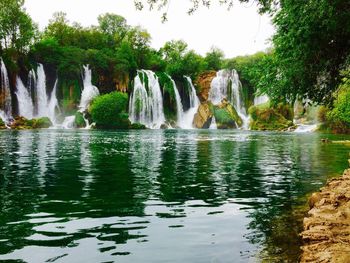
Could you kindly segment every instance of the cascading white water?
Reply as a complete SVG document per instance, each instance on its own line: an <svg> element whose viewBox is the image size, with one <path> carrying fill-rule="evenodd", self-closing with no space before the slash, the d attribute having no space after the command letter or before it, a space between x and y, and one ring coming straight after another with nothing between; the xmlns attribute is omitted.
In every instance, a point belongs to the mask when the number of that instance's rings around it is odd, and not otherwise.
<svg viewBox="0 0 350 263"><path fill-rule="evenodd" d="M236 70L232 70L231 81L231 97L230 101L236 109L237 113L242 120L243 124L242 125L243 130L247 130L249 125L249 121L250 119L242 102L243 102L242 95L242 85L239 79L239 76Z"/></svg>
<svg viewBox="0 0 350 263"><path fill-rule="evenodd" d="M229 70L225 69L217 72L216 77L212 81L208 99L215 105L220 104L222 100L226 98L234 107L237 113L242 120L243 123L242 126L243 129L248 129L249 121L250 119L245 108L243 103L242 92L242 86L240 81L239 76L236 70Z"/></svg>
<svg viewBox="0 0 350 263"><path fill-rule="evenodd" d="M129 118L132 123L140 123L144 125L149 128L154 128L159 129L165 121L163 106L163 100L161 91L158 79L154 72L147 70L139 70L134 80L134 86L133 91L130 98L129 107Z"/></svg>
<svg viewBox="0 0 350 263"><path fill-rule="evenodd" d="M29 119L35 118L48 117L55 126L56 122L56 114L59 109L58 101L56 95L57 88L57 84L58 80L56 79L54 87L49 98L46 90L46 77L43 65L38 63L37 72L36 74L34 70L30 70L28 77L28 87L25 86L19 76L17 76L16 81L16 87L17 89L15 93L17 97L18 103L19 115Z"/></svg>
<svg viewBox="0 0 350 263"><path fill-rule="evenodd" d="M221 70L217 72L216 77L212 79L208 100L210 101L215 105L220 104L221 102L224 98L228 99L228 88L232 73L230 70Z"/></svg>
<svg viewBox="0 0 350 263"><path fill-rule="evenodd" d="M256 96L254 99L254 106L260 105L268 102L269 101L269 97L266 95L259 95L261 96Z"/></svg>
<svg viewBox="0 0 350 263"><path fill-rule="evenodd" d="M176 103L177 115L177 124L180 128L183 121L184 113L183 108L183 104L182 104L180 95L178 91L178 89L174 80L168 75L169 79L171 80L174 91Z"/></svg>
<svg viewBox="0 0 350 263"><path fill-rule="evenodd" d="M4 113L4 119L6 119L6 122L10 119L12 118L12 103L10 87L9 81L8 74L6 67L2 59L0 59L1 63L1 81L0 94L4 95L3 96L2 103L0 104L2 107L1 109Z"/></svg>
<svg viewBox="0 0 350 263"><path fill-rule="evenodd" d="M17 89L15 93L17 97L18 103L19 115L24 117L28 119L32 119L33 117L34 112L34 108L32 99L28 90L24 85L21 79L17 76L16 81L16 85Z"/></svg>
<svg viewBox="0 0 350 263"><path fill-rule="evenodd" d="M90 68L89 70L89 65L85 65L84 67L83 65L84 70L83 81L83 91L82 91L80 103L79 108L81 112L84 112L88 107L92 100L100 94L98 89L96 86L92 85L92 73Z"/></svg>
<svg viewBox="0 0 350 263"><path fill-rule="evenodd" d="M209 129L217 129L217 126L215 116L213 116L212 119Z"/></svg>
<svg viewBox="0 0 350 263"><path fill-rule="evenodd" d="M72 129L74 128L75 116L74 114L73 116L69 116L65 117L65 118L62 124L61 125L62 128L65 129Z"/></svg>
<svg viewBox="0 0 350 263"><path fill-rule="evenodd" d="M58 79L56 79L53 90L52 91L49 99L48 108L48 116L51 121L55 127L56 123L57 125L56 113L60 110L58 102L56 95L57 91L57 87Z"/></svg>
<svg viewBox="0 0 350 263"><path fill-rule="evenodd" d="M48 98L46 88L46 77L43 65L42 64L38 64L37 71L36 88L37 98L36 96L37 108L37 113L34 117L49 117L48 114Z"/></svg>
<svg viewBox="0 0 350 263"><path fill-rule="evenodd" d="M182 121L179 126L184 129L192 129L193 127L193 121L194 117L197 112L200 102L195 90L194 86L190 77L184 76L185 80L186 80L189 87L189 91L190 107L184 114L182 120Z"/></svg>
<svg viewBox="0 0 350 263"><path fill-rule="evenodd" d="M88 65L84 65L83 68L84 69L83 76L83 90L81 94L81 97L79 106L79 110L82 114L87 127L84 128L88 129L92 127L91 126L88 120L85 116L85 112L88 108L93 99L99 95L100 94L98 88L92 84L92 72ZM71 115L73 116L66 116L62 124L61 125L62 128L66 129L70 129L74 128L75 116L76 115Z"/></svg>
<svg viewBox="0 0 350 263"><path fill-rule="evenodd" d="M305 133L312 132L316 131L319 127L318 115L319 107L314 104L309 100L301 101L296 100L294 104L294 118L293 122L297 127L294 131L294 132L301 133Z"/></svg>

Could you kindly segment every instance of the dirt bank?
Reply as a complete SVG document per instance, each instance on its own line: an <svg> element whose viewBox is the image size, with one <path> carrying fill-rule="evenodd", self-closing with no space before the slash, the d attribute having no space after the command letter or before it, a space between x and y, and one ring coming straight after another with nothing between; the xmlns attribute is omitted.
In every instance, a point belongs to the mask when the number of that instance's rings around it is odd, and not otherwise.
<svg viewBox="0 0 350 263"><path fill-rule="evenodd" d="M301 247L302 251L301 262L320 262L318 263L334 262L341 263L350 262L350 169L344 171L343 176L332 179L318 192L313 194L309 200L310 210L307 217L303 220L304 230L301 234L304 245Z"/></svg>

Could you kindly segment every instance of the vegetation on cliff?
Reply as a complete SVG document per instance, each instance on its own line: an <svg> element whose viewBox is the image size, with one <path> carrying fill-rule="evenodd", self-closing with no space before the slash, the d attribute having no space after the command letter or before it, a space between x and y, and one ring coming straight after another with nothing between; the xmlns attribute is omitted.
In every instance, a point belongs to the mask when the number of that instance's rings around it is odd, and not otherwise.
<svg viewBox="0 0 350 263"><path fill-rule="evenodd" d="M249 108L249 112L251 119L250 128L253 130L286 130L293 126L293 112L292 108L288 105L280 104L274 106L269 103L262 104L257 106L253 106Z"/></svg>

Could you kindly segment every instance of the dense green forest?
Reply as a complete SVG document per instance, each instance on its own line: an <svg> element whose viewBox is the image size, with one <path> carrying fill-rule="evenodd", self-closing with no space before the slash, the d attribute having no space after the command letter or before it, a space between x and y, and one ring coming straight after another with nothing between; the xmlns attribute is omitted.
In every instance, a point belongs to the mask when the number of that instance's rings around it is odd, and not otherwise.
<svg viewBox="0 0 350 263"><path fill-rule="evenodd" d="M183 40L171 40L158 50L150 47L151 35L143 28L130 26L124 18L116 14L107 13L99 16L97 26L83 27L78 23L68 21L64 12L55 13L46 28L41 32L23 7L24 0L0 0L0 55L9 70L10 82L14 85L16 75L26 76L29 70L36 67L37 62L44 64L47 71L52 73L47 76L52 83L58 75L60 91L66 113L73 112L79 98L79 85L83 65L89 64L93 73L93 83L97 85L101 93L117 91L130 93L131 83L138 69L148 69L158 72L164 72L173 77L175 81L183 82L183 76L189 76L194 80L204 72L226 68L235 68L238 72L244 88L250 93L268 94L274 106L279 103L290 104L298 99L306 103L311 102L324 106L319 117L326 123L325 128L346 132L350 126L350 89L349 85L350 33L350 2L345 0L312 0L308 1L286 0L281 1L269 0L257 1L261 12L270 14L277 33L273 36L271 49L252 55L233 58L226 58L221 50L213 46L204 57L189 48ZM141 9L149 5L160 8L166 6L167 1L135 1L135 8ZM192 1L193 7L188 13L194 12L202 5L210 5L210 1ZM234 8L233 1L222 1L229 7Z"/></svg>

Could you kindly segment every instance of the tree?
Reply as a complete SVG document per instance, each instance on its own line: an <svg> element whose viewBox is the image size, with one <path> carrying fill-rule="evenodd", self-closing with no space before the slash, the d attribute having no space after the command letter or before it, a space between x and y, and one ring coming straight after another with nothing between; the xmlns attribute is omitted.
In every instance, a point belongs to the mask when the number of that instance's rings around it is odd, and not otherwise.
<svg viewBox="0 0 350 263"><path fill-rule="evenodd" d="M155 9L160 10L164 10L169 8L170 2L169 0L134 0L134 2L136 9L141 10L146 6L148 6L150 10ZM188 14L192 14L200 7L210 7L211 3L215 1L223 5L227 6L228 9L231 9L234 5L235 0L187 0L192 5L188 10ZM254 2L258 4L260 9L259 9L261 13L270 12L274 11L278 8L280 0L238 0L242 3ZM165 21L167 20L167 11L165 11L162 16L162 20Z"/></svg>
<svg viewBox="0 0 350 263"><path fill-rule="evenodd" d="M107 14L101 15L98 17L98 21L100 30L105 34L111 36L109 37L113 38L119 42L124 38L126 34L129 29L129 26L128 26L125 18L119 15L110 13L105 13Z"/></svg>
<svg viewBox="0 0 350 263"><path fill-rule="evenodd" d="M69 25L69 21L66 17L66 13L62 12L56 12L53 14L53 18L49 20L49 23L44 32L44 37L49 38L56 38L60 45L67 45L71 41L71 37L74 31L73 27Z"/></svg>
<svg viewBox="0 0 350 263"><path fill-rule="evenodd" d="M206 53L205 61L207 64L208 69L213 70L220 70L222 67L224 56L224 54L222 50L216 47L212 47L209 52Z"/></svg>
<svg viewBox="0 0 350 263"><path fill-rule="evenodd" d="M34 40L37 33L37 26L33 22L29 15L24 11L23 7L24 1L22 0L0 0L0 51L5 48L13 48L18 51L21 52L27 51L30 44L32 44Z"/></svg>
<svg viewBox="0 0 350 263"><path fill-rule="evenodd" d="M281 96L286 98L291 97L299 97L303 99L309 99L317 103L328 104L332 102L333 98L332 94L337 88L341 80L340 74L341 70L349 66L350 42L350 2L347 0L311 0L306 2L295 0L286 0L281 3L281 8L276 14L273 19L277 32L273 38L273 42L275 47L275 65L278 76L271 76L276 80L272 82L271 90L275 93L277 89Z"/></svg>

